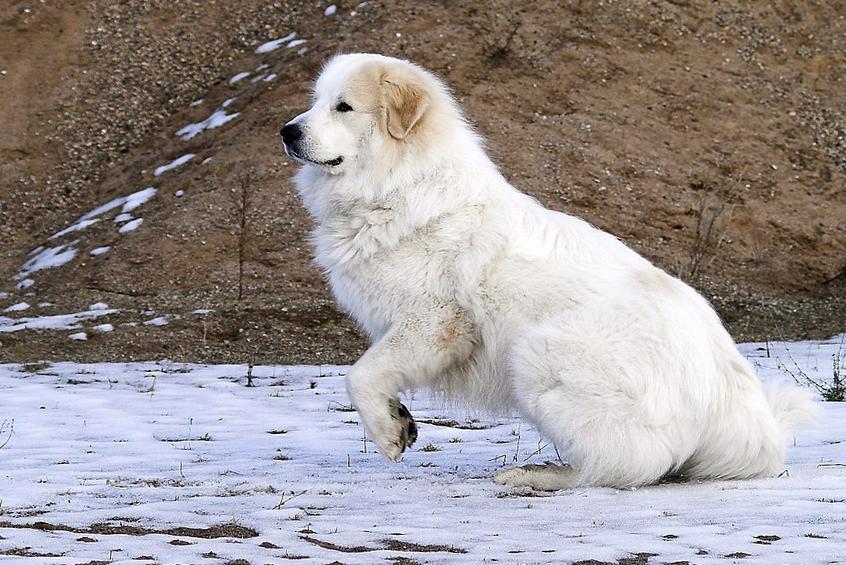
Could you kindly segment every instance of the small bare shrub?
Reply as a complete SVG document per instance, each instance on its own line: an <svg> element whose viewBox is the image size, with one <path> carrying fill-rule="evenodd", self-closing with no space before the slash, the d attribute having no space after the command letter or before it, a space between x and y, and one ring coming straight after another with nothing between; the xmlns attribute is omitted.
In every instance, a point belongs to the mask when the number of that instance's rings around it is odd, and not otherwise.
<svg viewBox="0 0 846 565"><path fill-rule="evenodd" d="M249 246L253 235L252 222L254 212L256 171L254 167L248 166L236 176L235 185L230 191L230 196L233 206L232 215L230 221L232 232L237 238L238 284L237 300L242 300L244 295L244 275L245 265L248 258Z"/></svg>
<svg viewBox="0 0 846 565"><path fill-rule="evenodd" d="M520 12L507 7L501 2L492 2L490 9L475 13L476 17L472 19L470 25L480 43L488 63L492 67L496 67L503 63L514 54L515 42L518 38L522 22Z"/></svg>
<svg viewBox="0 0 846 565"><path fill-rule="evenodd" d="M790 368L783 363L779 362L779 367L791 376L796 383L804 386L810 385L820 393L825 401L840 402L846 401L846 374L844 374L846 367L846 337L841 342L837 352L832 355L832 359L833 369L831 382L811 377L805 373L792 357L788 357L794 367Z"/></svg>
<svg viewBox="0 0 846 565"><path fill-rule="evenodd" d="M701 200L699 205L697 227L687 264L680 265L679 274L680 278L688 280L695 280L699 275L702 267L710 263L716 256L716 252L725 240L725 232L731 218L731 205L723 199L717 202L710 201L707 197Z"/></svg>

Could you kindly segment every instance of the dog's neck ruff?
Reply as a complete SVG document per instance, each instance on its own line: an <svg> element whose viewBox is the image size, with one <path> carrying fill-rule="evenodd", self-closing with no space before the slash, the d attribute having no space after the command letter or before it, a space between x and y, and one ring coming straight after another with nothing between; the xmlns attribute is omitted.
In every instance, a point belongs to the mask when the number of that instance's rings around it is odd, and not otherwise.
<svg viewBox="0 0 846 565"><path fill-rule="evenodd" d="M439 166L416 172L396 170L387 178L378 183L371 176L347 172L336 176L322 174L312 177L313 184L304 187L303 199L316 221L314 236L317 263L330 272L370 258L378 252L393 248L412 235L430 227L440 218L473 205L478 196L469 193L455 194L454 187L465 185L464 179L472 175L452 160Z"/></svg>

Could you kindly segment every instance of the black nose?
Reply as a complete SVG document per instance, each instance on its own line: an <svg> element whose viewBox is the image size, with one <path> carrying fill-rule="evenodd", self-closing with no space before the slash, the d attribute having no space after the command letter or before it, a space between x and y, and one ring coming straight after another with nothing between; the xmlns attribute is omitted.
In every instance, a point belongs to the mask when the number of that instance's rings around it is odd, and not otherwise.
<svg viewBox="0 0 846 565"><path fill-rule="evenodd" d="M282 128L280 133L282 137L285 144L290 146L291 145L302 137L302 130L299 125L293 123L289 123Z"/></svg>

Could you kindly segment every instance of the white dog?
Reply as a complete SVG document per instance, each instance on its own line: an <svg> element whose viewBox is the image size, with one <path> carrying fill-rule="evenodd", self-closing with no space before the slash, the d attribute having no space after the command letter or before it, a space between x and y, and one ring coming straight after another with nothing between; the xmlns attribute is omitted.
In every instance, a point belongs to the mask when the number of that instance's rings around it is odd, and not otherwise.
<svg viewBox="0 0 846 565"><path fill-rule="evenodd" d="M446 86L435 76L410 62L371 54L337 55L326 65L315 86L313 106L281 130L287 153L305 164L295 178L299 193L315 224L316 262L325 270L338 303L367 331L373 343L347 376L349 396L382 455L395 462L416 437L417 429L407 409L398 400L398 392L427 387L487 410L516 408L567 454L571 465L534 465L506 470L495 476L498 483L552 490L585 485L628 487L654 483L667 476L695 478L740 478L770 476L781 472L791 427L809 418L815 409L803 390L764 389L749 363L742 357L711 306L689 286L658 269L614 237L577 218L547 209L509 185L489 158Z"/></svg>

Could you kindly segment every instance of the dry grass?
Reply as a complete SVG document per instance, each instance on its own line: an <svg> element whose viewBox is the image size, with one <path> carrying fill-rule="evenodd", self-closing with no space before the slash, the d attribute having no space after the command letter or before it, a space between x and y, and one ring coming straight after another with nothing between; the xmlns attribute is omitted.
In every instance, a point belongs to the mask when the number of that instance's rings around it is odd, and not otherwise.
<svg viewBox="0 0 846 565"><path fill-rule="evenodd" d="M825 401L840 402L846 401L846 365L846 336L841 341L837 352L832 355L832 378L830 382L809 376L788 353L788 357L791 367L780 361L778 366L795 380L797 384L804 386L810 385L819 392Z"/></svg>

